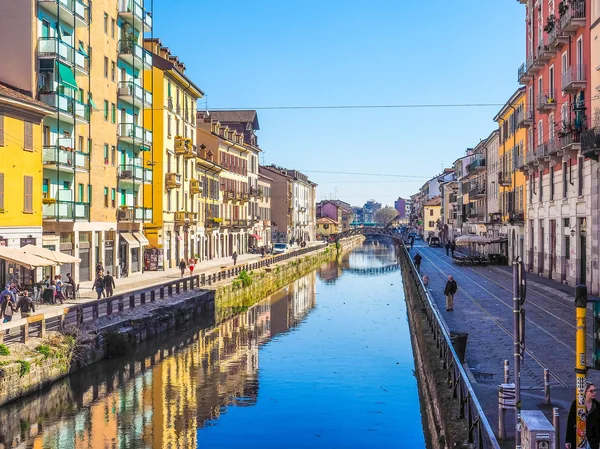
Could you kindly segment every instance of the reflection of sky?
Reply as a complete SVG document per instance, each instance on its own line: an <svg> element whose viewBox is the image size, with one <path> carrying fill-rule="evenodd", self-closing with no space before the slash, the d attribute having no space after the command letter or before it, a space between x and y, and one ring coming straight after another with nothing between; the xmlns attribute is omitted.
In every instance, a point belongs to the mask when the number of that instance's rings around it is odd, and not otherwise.
<svg viewBox="0 0 600 449"><path fill-rule="evenodd" d="M198 433L199 447L231 447L238 444L248 447L276 448L285 447L303 448L366 447L394 448L401 447L425 447L422 430L416 381L413 375L414 366L400 272L371 278L344 275L335 285L326 287L321 281L317 282L317 307L295 332L279 335L260 349L259 380L261 387L256 406L251 409L232 409L212 427L203 429ZM370 258L371 266L380 266L381 259L393 260L393 253ZM356 259L368 267L369 257L363 254Z"/></svg>

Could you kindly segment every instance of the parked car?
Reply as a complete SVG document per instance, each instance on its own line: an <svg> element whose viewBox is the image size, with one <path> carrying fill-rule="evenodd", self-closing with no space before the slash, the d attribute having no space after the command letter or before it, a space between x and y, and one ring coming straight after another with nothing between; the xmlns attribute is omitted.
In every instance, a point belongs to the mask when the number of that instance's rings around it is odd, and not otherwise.
<svg viewBox="0 0 600 449"><path fill-rule="evenodd" d="M429 246L432 247L440 247L441 245L439 237L437 237L433 236L435 237L430 237L429 242Z"/></svg>
<svg viewBox="0 0 600 449"><path fill-rule="evenodd" d="M273 249L272 254L282 254L287 252L288 250L288 245L285 243L276 243L273 245Z"/></svg>

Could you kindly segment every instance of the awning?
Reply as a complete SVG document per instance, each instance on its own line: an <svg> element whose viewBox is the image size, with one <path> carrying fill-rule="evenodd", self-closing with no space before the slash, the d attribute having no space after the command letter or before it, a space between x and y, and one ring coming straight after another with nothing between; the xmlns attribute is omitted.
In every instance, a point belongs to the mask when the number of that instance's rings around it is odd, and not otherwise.
<svg viewBox="0 0 600 449"><path fill-rule="evenodd" d="M138 248L140 245L138 241L136 240L132 234L126 232L122 232L119 234L121 238L123 238L130 247L134 248Z"/></svg>
<svg viewBox="0 0 600 449"><path fill-rule="evenodd" d="M463 235L465 236L460 236L455 239L456 244L465 244L472 243L481 244L485 244L502 243L507 242L507 238L499 237L501 238L488 238L475 235Z"/></svg>
<svg viewBox="0 0 600 449"><path fill-rule="evenodd" d="M141 246L149 246L149 242L148 240L142 233L138 232L134 232L133 234L134 236L139 242Z"/></svg>
<svg viewBox="0 0 600 449"><path fill-rule="evenodd" d="M79 45L79 52L83 55L87 57L88 57L88 56L84 48L84 46L82 42L80 42Z"/></svg>
<svg viewBox="0 0 600 449"><path fill-rule="evenodd" d="M72 89L79 90L73 73L69 67L60 62L57 62L58 66L59 76L60 82L67 87Z"/></svg>
<svg viewBox="0 0 600 449"><path fill-rule="evenodd" d="M151 148L148 146L144 144L141 144L140 146L140 150L143 151L150 151Z"/></svg>
<svg viewBox="0 0 600 449"><path fill-rule="evenodd" d="M20 265L30 270L39 267L56 266L57 263L47 259L31 254L27 254L20 248L12 248L4 246L0 246L0 258L12 263Z"/></svg>
<svg viewBox="0 0 600 449"><path fill-rule="evenodd" d="M98 109L92 98L90 96L89 100L89 104L91 107L92 108L97 111Z"/></svg>
<svg viewBox="0 0 600 449"><path fill-rule="evenodd" d="M253 237L258 240L262 240L262 238L256 234L251 234L250 237Z"/></svg>
<svg viewBox="0 0 600 449"><path fill-rule="evenodd" d="M63 253L58 251L52 251L45 248L33 245L27 245L21 248L25 253L30 254L47 259L59 264L63 264L80 263L81 259Z"/></svg>

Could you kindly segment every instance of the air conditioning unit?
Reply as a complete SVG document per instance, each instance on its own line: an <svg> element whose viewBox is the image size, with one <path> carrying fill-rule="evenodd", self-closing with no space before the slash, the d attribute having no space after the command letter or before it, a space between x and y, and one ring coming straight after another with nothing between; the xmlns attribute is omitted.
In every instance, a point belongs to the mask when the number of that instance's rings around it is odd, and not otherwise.
<svg viewBox="0 0 600 449"><path fill-rule="evenodd" d="M119 95L123 95L125 96L130 95L130 91L129 86L123 86L119 88Z"/></svg>
<svg viewBox="0 0 600 449"><path fill-rule="evenodd" d="M132 170L122 170L121 173L121 178L127 179L131 179L133 177L133 173Z"/></svg>

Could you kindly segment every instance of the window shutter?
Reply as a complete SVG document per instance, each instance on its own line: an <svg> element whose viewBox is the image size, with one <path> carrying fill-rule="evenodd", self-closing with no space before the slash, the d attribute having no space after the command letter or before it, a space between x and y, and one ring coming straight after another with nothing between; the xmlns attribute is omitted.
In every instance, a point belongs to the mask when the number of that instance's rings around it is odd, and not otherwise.
<svg viewBox="0 0 600 449"><path fill-rule="evenodd" d="M24 212L33 212L33 197L32 199L33 191L33 177L29 176L24 176Z"/></svg>
<svg viewBox="0 0 600 449"><path fill-rule="evenodd" d="M4 173L0 173L0 210L3 211L4 209Z"/></svg>
<svg viewBox="0 0 600 449"><path fill-rule="evenodd" d="M4 146L5 145L4 140L4 117L1 113L0 116L0 146Z"/></svg>
<svg viewBox="0 0 600 449"><path fill-rule="evenodd" d="M24 149L32 151L33 149L33 136L32 123L30 122L25 122L25 126L24 145Z"/></svg>

